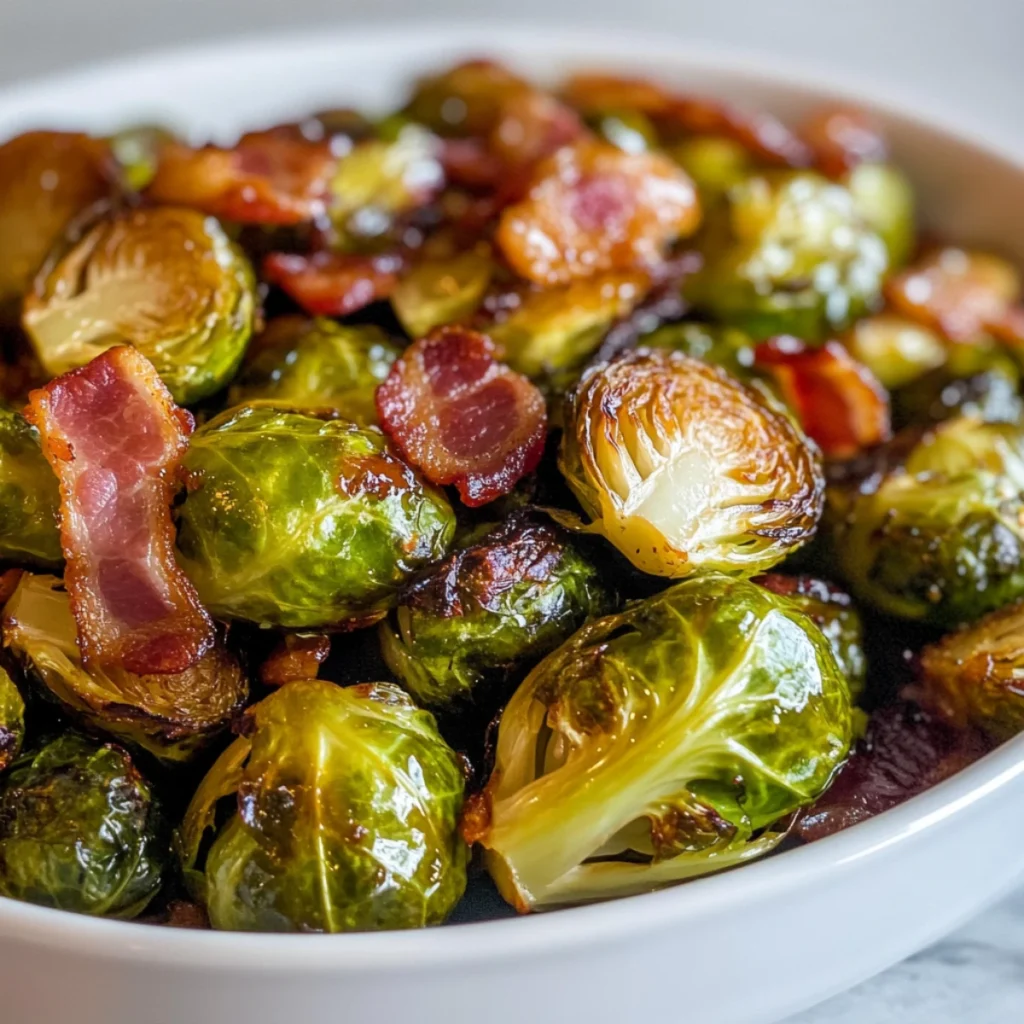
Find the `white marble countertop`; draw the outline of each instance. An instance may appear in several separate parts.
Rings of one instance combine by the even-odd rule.
[[[1024,92],[1024,63],[1020,59],[1020,43],[1024,36],[1024,0],[860,0],[855,4],[827,4],[814,0],[646,0],[629,8],[631,28],[672,31],[746,49],[757,49],[869,76],[873,82],[888,81],[904,96],[927,96],[932,107],[940,100],[956,118],[1002,135],[1024,135],[1019,99]],[[432,0],[428,9],[418,0],[207,0],[0,0],[0,84],[135,50],[206,37],[347,18],[462,17],[572,20],[579,0]],[[1024,892],[1019,890],[937,945],[855,989],[793,1019],[786,1024],[1003,1024],[1021,1019],[1024,1002]],[[587,24],[608,20],[624,25],[620,0],[587,0]]]

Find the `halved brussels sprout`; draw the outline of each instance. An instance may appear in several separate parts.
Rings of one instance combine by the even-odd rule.
[[[70,732],[20,757],[0,784],[0,895],[45,906],[91,915],[130,918],[140,913],[158,890],[169,850],[161,816],[149,784],[123,749]]]
[[[24,717],[25,705],[19,690],[5,669],[0,666],[0,772],[4,771],[17,757],[20,751],[24,736]]]
[[[818,342],[878,306],[888,258],[884,241],[865,221],[850,191],[810,171],[751,176],[729,191],[726,205],[710,211],[704,239],[705,270],[687,280],[686,291],[694,303],[722,321],[745,329],[757,340],[783,333]]]
[[[418,264],[400,280],[391,295],[391,303],[400,322],[411,338],[416,339],[426,336],[432,328],[443,325],[465,323],[479,307],[495,270],[495,265],[486,247],[479,247],[448,258],[426,260]]]
[[[368,624],[377,621],[394,601],[398,588],[412,572],[445,555],[454,533],[454,513],[442,493],[429,486],[394,453],[379,430],[263,406],[243,406],[220,415],[195,433],[183,462],[188,494],[179,508],[178,560],[195,585],[203,603],[215,616],[295,628]]]
[[[255,279],[245,255],[228,238],[217,221],[192,210],[160,207],[135,210],[98,223],[61,259],[37,279],[34,292],[26,299],[23,320],[43,367],[52,377],[85,364],[98,354],[126,341],[136,347],[151,361],[179,404],[192,404],[218,390],[233,376],[240,362],[256,318]]]
[[[139,675],[120,669],[93,665],[84,669],[68,596],[57,577],[25,573],[3,611],[3,642],[34,680],[87,725],[169,762],[186,761],[223,731],[245,703],[249,685],[235,658],[220,643],[192,668],[180,673]]]
[[[764,571],[812,537],[822,508],[824,486],[819,457],[786,413],[767,393],[742,385],[717,368],[674,351],[644,348],[588,370],[570,399],[559,459],[561,471],[593,523],[592,530],[606,536],[639,570],[676,578],[707,569],[751,575]]]
[[[401,349],[380,328],[370,325],[344,326],[326,318],[307,319],[300,316],[288,316],[272,320],[249,347],[244,364],[229,392],[229,404],[253,404],[264,401],[291,408],[335,411],[342,417],[360,425],[371,425],[377,421],[374,397],[376,387],[386,378]]]
[[[739,142],[723,136],[695,136],[669,146],[669,153],[686,171],[697,186],[705,210],[709,209],[731,189],[753,172],[755,165],[751,152]]]
[[[875,231],[885,244],[888,254],[890,268],[898,268],[907,262],[916,245],[915,200],[912,185],[902,171],[889,163],[862,163],[850,172],[845,183],[864,222]]]
[[[736,328],[693,322],[682,322],[663,325],[639,339],[643,347],[673,350],[722,368],[738,379],[745,380],[751,377],[754,364],[754,345],[748,334]]]
[[[890,615],[948,626],[973,620],[1024,595],[1024,428],[1016,424],[988,424],[971,417],[958,417],[945,422],[923,436],[895,468],[829,488],[827,521],[837,564],[858,599]],[[912,438],[898,436],[893,445],[906,447]]]
[[[420,704],[439,710],[457,710],[468,704],[494,711],[505,695],[508,682],[568,638],[587,618],[609,612],[613,603],[594,566],[574,548],[568,535],[550,523],[520,513],[473,545],[457,552],[418,579],[403,595],[392,620],[381,625],[382,651],[388,666]]]
[[[176,136],[166,128],[156,125],[140,124],[127,127],[117,132],[109,140],[113,155],[120,167],[125,182],[133,191],[140,192],[148,186],[156,174],[161,148],[176,141]]]
[[[42,453],[37,432],[19,414],[0,407],[0,558],[16,562],[52,566],[59,565],[63,558],[58,526],[59,493],[57,480]]]
[[[784,838],[786,828],[774,824],[820,795],[847,754],[852,735],[848,686],[821,631],[789,602],[750,582],[712,574],[684,582],[584,628],[534,669],[507,705],[499,727],[495,768],[487,788],[468,807],[465,832],[485,846],[486,863],[504,897],[523,911],[650,890],[741,863],[770,851]]]
[[[854,357],[871,371],[885,388],[892,389],[908,384],[930,370],[943,366],[948,357],[947,346],[940,336],[926,327],[895,313],[885,312],[858,320],[843,338],[844,343]]]
[[[247,711],[243,733],[218,759],[194,795],[177,841],[189,884],[207,908],[212,926],[223,930],[333,932],[407,928],[442,923],[464,893],[466,852],[457,828],[464,783],[457,755],[443,742],[429,713],[419,710],[405,693],[392,684],[370,684],[345,688],[323,681],[292,681]],[[217,827],[216,804],[227,796],[237,801],[237,811],[220,828],[202,864],[199,860],[204,834]]]

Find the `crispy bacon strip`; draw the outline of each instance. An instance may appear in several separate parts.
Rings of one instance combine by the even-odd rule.
[[[891,436],[890,410],[886,392],[867,368],[856,361],[840,343],[831,340],[818,349],[791,337],[779,337],[758,345],[755,350],[755,366],[767,372],[777,384],[785,401],[796,412],[806,434],[817,442],[826,456],[837,458],[849,458],[866,449],[887,441]]]
[[[885,161],[888,156],[888,146],[880,127],[868,113],[855,107],[827,107],[818,111],[802,124],[800,134],[813,151],[816,165],[824,174],[837,179],[860,163]]]
[[[495,360],[495,345],[485,336],[460,327],[441,327],[412,345],[394,365],[387,379],[377,388],[376,399],[380,422],[406,458],[434,484],[456,486],[465,505],[480,506],[510,491],[517,481],[537,467],[543,452],[546,433],[546,406],[542,395],[530,381]]]
[[[323,633],[285,635],[260,667],[260,679],[267,686],[280,686],[290,682],[317,678],[320,667],[328,658],[331,648],[330,638]]]
[[[213,623],[199,602],[195,590],[175,562],[171,503],[175,490],[175,472],[194,424],[189,412],[177,408],[152,365],[135,348],[124,346],[108,350],[84,367],[62,375],[30,394],[25,416],[39,429],[45,454],[61,485],[61,538],[67,564],[65,578],[84,661],[123,668],[134,673],[180,673],[192,667],[215,641]]]
[[[1024,307],[1020,306],[1021,283],[1017,270],[1004,260],[988,254],[949,247],[932,251],[914,265],[893,277],[886,285],[886,296],[898,311],[940,332],[954,342],[976,342],[988,333],[1010,345],[1024,345]]]
[[[170,144],[162,150],[156,174],[146,193],[157,202],[188,206],[225,219],[247,224],[292,225],[310,221],[324,210],[336,161],[328,145],[289,137],[273,130],[244,136],[231,150],[208,145],[196,150],[180,144]]]
[[[374,302],[389,297],[406,265],[405,257],[396,253],[367,256],[320,251],[310,255],[283,253],[270,253],[263,262],[263,275],[269,283],[277,285],[311,315],[346,316]]]
[[[693,183],[670,159],[658,153],[628,154],[595,139],[585,138],[562,148],[536,166],[526,198],[503,211],[497,234],[497,242],[516,273],[546,288],[606,270],[625,269],[657,261],[670,241],[693,232],[700,221],[700,209]]]

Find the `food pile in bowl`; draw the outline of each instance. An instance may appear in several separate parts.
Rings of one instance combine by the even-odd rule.
[[[0,328],[4,351],[0,433],[0,603],[0,895],[87,914],[229,930],[336,932],[439,925],[486,876],[523,913],[653,890],[814,841],[896,805],[969,764],[1024,727],[1024,312],[1019,271],[1001,258],[917,231],[913,190],[868,114],[828,108],[798,126],[642,81],[585,73],[546,91],[493,62],[472,61],[419,81],[403,108],[380,119],[342,108],[244,134],[232,146],[198,145],[152,125],[101,138],[73,132],[31,131],[0,145]]]

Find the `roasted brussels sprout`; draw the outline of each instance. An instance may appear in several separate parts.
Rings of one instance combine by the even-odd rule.
[[[242,735],[222,754],[196,792],[177,841],[189,882],[207,908],[213,928],[228,930],[332,932],[406,928],[442,923],[465,890],[465,848],[456,828],[465,784],[457,757],[439,736],[431,714],[417,709],[409,697],[392,684],[370,684],[347,688],[315,680],[291,682],[247,711]],[[218,831],[201,867],[198,858],[204,834],[215,827],[216,803],[227,796],[237,799],[237,811]]]
[[[26,299],[23,320],[44,369],[52,376],[83,365],[104,350],[126,342],[135,346],[151,361],[179,404],[192,404],[220,389],[235,374],[252,330],[256,313],[255,282],[250,264],[215,220],[192,210],[164,207],[136,210],[98,223],[61,259],[37,279],[34,292]]]
[[[519,513],[469,548],[456,552],[410,586],[403,595],[392,620],[381,625],[382,650],[389,667],[420,704],[441,711],[457,711],[470,704],[493,712],[504,696],[507,683],[566,639],[588,618],[611,611],[611,599],[594,566],[577,551],[566,533],[530,514]]]
[[[25,573],[3,611],[3,643],[45,690],[89,726],[171,762],[187,760],[225,729],[244,704],[248,691],[247,681],[234,657],[219,644],[185,672],[139,675],[117,668],[92,664],[87,670],[83,665],[68,597],[59,578]]]
[[[970,417],[956,417],[927,432],[895,468],[829,487],[827,520],[836,563],[858,599],[890,615],[947,626],[973,620],[1024,595],[1024,428],[1015,424],[987,424]],[[893,443],[906,447],[906,435]]]
[[[601,138],[627,153],[637,153],[657,148],[659,143],[657,132],[654,125],[646,115],[639,111],[624,109],[606,111],[591,114],[586,119],[589,125]]]
[[[115,159],[120,166],[125,183],[134,191],[140,192],[150,184],[156,173],[161,151],[167,144],[177,141],[174,134],[164,127],[146,124],[139,124],[122,129],[110,138],[110,145]]]
[[[0,772],[4,771],[18,756],[24,736],[24,702],[18,688],[5,669],[0,666]]]
[[[640,338],[641,346],[673,350],[722,368],[738,379],[743,380],[751,376],[754,363],[754,346],[749,336],[743,331],[733,328],[694,322],[682,322],[663,325]]]
[[[70,732],[20,757],[0,783],[0,895],[47,906],[86,914],[130,918],[141,912],[157,891],[169,851],[159,809],[149,786],[124,750]]]
[[[882,280],[889,263],[884,242],[865,222],[850,191],[809,171],[750,177],[729,191],[727,204],[710,212],[704,243],[706,268],[687,282],[687,292],[696,305],[726,323],[743,328],[757,340],[784,333],[810,341],[821,340],[874,309],[880,300]]]
[[[931,330],[897,314],[887,312],[860,319],[843,338],[844,343],[854,357],[874,374],[883,386],[890,389],[899,388],[915,380],[927,372],[943,366],[948,357],[947,346],[941,337]]]
[[[391,302],[397,316],[403,327],[413,339],[424,337],[436,326],[465,322],[479,307],[494,272],[495,266],[486,247],[479,247],[444,259],[429,259],[420,263],[401,279],[391,294]]]
[[[284,407],[337,412],[341,417],[363,426],[375,424],[377,420],[374,399],[375,388],[385,379],[401,349],[380,329],[370,325],[344,326],[326,318],[307,319],[299,316],[287,316],[272,321],[250,346],[241,371],[229,391],[230,404],[253,404],[265,401]]]
[[[243,406],[218,416],[195,433],[183,462],[188,494],[179,508],[178,558],[207,608],[216,616],[296,628],[376,622],[393,601],[398,587],[412,572],[445,555],[454,533],[454,514],[442,493],[430,487],[393,453],[380,431],[265,406]]]
[[[902,171],[888,163],[862,163],[851,171],[846,179],[846,184],[862,219],[883,241],[887,249],[890,268],[897,268],[906,263],[916,245],[915,228],[915,202],[912,186]]]
[[[466,835],[485,846],[487,865],[504,897],[522,911],[644,891],[737,864],[770,851],[786,833],[772,825],[817,798],[845,758],[852,736],[848,686],[821,631],[789,602],[752,583],[712,574],[688,581],[585,627],[532,671],[506,707],[499,728],[495,768],[489,784],[466,812]]]
[[[37,432],[17,413],[0,407],[0,558],[22,563],[55,566],[62,561],[62,553],[57,520],[59,497],[57,480],[41,451]]]
[[[744,387],[717,368],[677,352],[644,348],[588,370],[570,399],[559,460],[562,473],[594,524],[590,529],[607,537],[639,569],[653,574],[679,578],[704,569],[752,575],[765,570],[812,537],[821,511],[824,488],[819,457],[787,415],[765,392]]]
[[[749,150],[739,142],[723,136],[694,136],[672,146],[669,151],[698,187],[704,210],[709,209],[733,187],[741,183],[754,169],[754,161]]]

